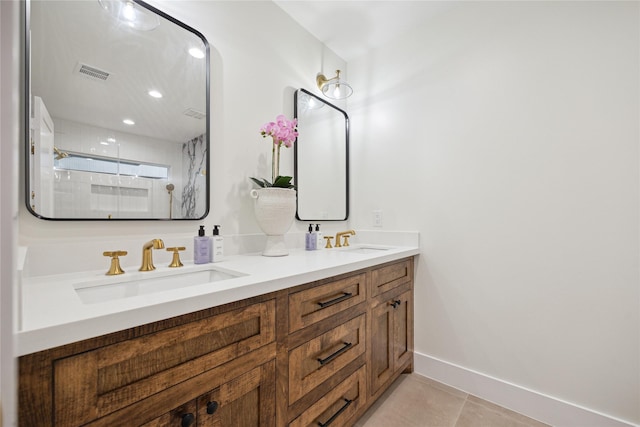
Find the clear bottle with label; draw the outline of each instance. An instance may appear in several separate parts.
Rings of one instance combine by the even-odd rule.
[[[316,249],[324,249],[323,234],[320,230],[320,224],[316,224],[315,233],[314,233],[316,237]]]
[[[214,225],[213,236],[211,240],[212,244],[211,257],[211,262],[219,262],[223,260],[224,254],[224,240],[222,235],[220,235],[220,225]]]
[[[202,264],[209,263],[210,261],[211,245],[209,236],[205,236],[205,230],[203,224],[198,231],[198,236],[194,236],[194,264]]]

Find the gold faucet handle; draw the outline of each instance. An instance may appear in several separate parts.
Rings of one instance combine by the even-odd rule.
[[[346,247],[349,246],[349,238],[352,236],[348,234],[345,234],[344,236],[343,234],[344,242],[342,246]]]
[[[125,271],[121,267],[119,261],[119,256],[125,256],[129,253],[126,251],[119,250],[117,251],[107,251],[103,252],[103,256],[107,256],[112,258],[110,267],[106,275],[116,275],[123,274]]]
[[[325,248],[329,249],[333,247],[331,243],[331,239],[333,239],[333,236],[324,236],[324,238],[326,241],[326,243]]]
[[[173,252],[173,256],[172,261],[169,266],[173,268],[178,267],[182,267],[183,265],[181,261],[179,256],[179,252],[182,251],[186,250],[186,247],[170,247],[165,249],[169,252]]]

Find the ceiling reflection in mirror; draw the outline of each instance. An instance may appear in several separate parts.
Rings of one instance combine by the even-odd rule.
[[[200,33],[141,1],[98,0],[68,1],[29,1],[27,10],[28,82],[29,139],[27,145],[27,206],[34,215],[47,219],[201,219],[209,212],[209,50],[207,42]]]
[[[295,145],[294,169],[297,194],[297,219],[302,220],[346,220],[348,216],[349,194],[349,117],[343,110],[303,89],[295,91],[294,100],[295,117],[298,121],[298,138]]]

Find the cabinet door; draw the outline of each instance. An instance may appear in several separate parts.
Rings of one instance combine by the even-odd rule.
[[[393,311],[392,301],[376,305],[371,312],[371,357],[368,365],[370,370],[370,376],[371,394],[373,394],[392,376],[393,370]]]
[[[399,370],[412,360],[413,352],[412,344],[413,340],[413,306],[412,291],[408,290],[374,307],[371,312],[371,359],[369,364],[370,374],[371,394],[373,394]]]
[[[157,418],[142,425],[141,427],[181,427],[196,426],[196,401],[192,400],[181,406]],[[131,425],[137,425],[134,419],[132,420]]]
[[[413,305],[412,292],[408,291],[403,293],[394,299],[393,318],[393,370],[396,371],[412,360],[413,352]]]
[[[275,427],[275,361],[270,361],[232,380],[197,398],[197,427]]]

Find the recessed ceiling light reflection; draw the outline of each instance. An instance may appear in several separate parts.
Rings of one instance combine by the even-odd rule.
[[[124,119],[123,122],[124,124],[131,125],[135,125],[135,122],[133,120],[129,119]]]
[[[189,48],[189,54],[195,58],[200,59],[204,58],[205,56],[204,52],[201,49],[193,47],[195,48]]]
[[[108,146],[109,144],[109,142],[104,141],[100,141],[100,144],[103,145]]]
[[[116,141],[116,139],[112,137],[108,137],[110,138],[107,138],[107,141],[111,143],[117,142]]]
[[[151,97],[156,98],[158,99],[163,97],[162,93],[156,90],[150,90],[148,93]]]

